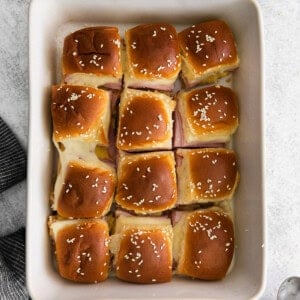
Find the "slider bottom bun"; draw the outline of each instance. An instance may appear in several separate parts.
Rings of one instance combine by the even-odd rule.
[[[172,277],[172,227],[169,219],[160,217],[132,217],[120,216],[116,222],[116,231],[111,240],[110,249],[114,256],[114,264],[117,278],[127,282],[136,283],[158,283],[169,282]]]
[[[99,219],[89,219],[67,220],[54,217],[50,217],[48,223],[49,225],[50,235],[53,240],[55,248],[57,267],[60,275],[64,278],[75,282],[86,283],[95,283],[103,281],[107,279],[108,275],[110,258],[108,245],[109,241],[109,231],[107,223],[103,220]]]
[[[219,280],[225,277],[232,261],[234,249],[234,234],[233,223],[230,216],[221,209],[213,206],[212,208],[190,212],[182,212],[178,222],[174,227],[174,236],[173,251],[174,259],[177,263],[176,274],[204,280]]]

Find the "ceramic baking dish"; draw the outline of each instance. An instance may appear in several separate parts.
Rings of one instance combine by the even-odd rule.
[[[263,290],[266,270],[265,253],[265,224],[263,140],[263,60],[261,16],[257,4],[249,0],[185,0],[144,1],[140,0],[123,1],[119,0],[110,1],[106,0],[33,0],[30,9],[30,119],[29,140],[26,261],[27,277],[27,285],[32,299],[73,299],[167,299],[246,299],[259,297]],[[241,59],[240,68],[233,74],[233,87],[239,98],[241,126],[235,136],[233,146],[239,157],[241,180],[235,197],[236,251],[234,267],[229,275],[222,281],[212,282],[175,278],[171,283],[154,285],[143,285],[129,284],[113,279],[100,284],[85,285],[72,283],[62,279],[56,271],[52,259],[50,243],[47,228],[47,218],[50,213],[49,204],[53,165],[54,149],[51,142],[51,122],[49,104],[50,86],[58,82],[57,44],[58,34],[68,23],[87,24],[114,24],[123,28],[131,24],[160,21],[169,22],[180,28],[184,25],[215,18],[224,19],[230,26],[235,34]]]

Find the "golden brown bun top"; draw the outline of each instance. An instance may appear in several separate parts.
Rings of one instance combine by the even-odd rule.
[[[205,148],[201,149],[187,150],[181,149],[177,151],[177,155],[182,156],[189,160],[191,184],[191,188],[199,195],[202,197],[207,198],[218,198],[229,194],[231,190],[235,188],[238,177],[237,159],[234,151],[222,148]]]
[[[91,27],[82,29],[75,32],[66,37],[64,42],[63,57],[63,73],[64,75],[72,73],[93,73],[107,75],[111,75],[117,77],[121,76],[122,70],[121,71],[120,50],[120,36],[117,27],[104,27]]]
[[[228,25],[223,20],[216,20],[214,21],[204,22],[192,26],[184,30],[178,34],[181,50],[184,56],[192,65],[196,72],[200,73],[206,69],[220,65],[225,65],[236,64],[238,57],[234,37]]]
[[[108,247],[109,238],[108,231],[108,227],[106,222],[99,220],[90,221],[82,220],[69,225],[62,226],[62,228],[58,230],[55,240],[56,253],[58,268],[61,276],[70,280],[78,282],[89,282],[102,281],[106,279],[110,261]]]
[[[123,96],[121,100],[119,120],[119,127],[117,148],[124,150],[128,150],[136,148],[142,148],[151,145],[155,142],[157,143],[166,141],[172,137],[172,133],[171,112],[174,110],[175,102],[165,95],[157,92],[140,91],[136,90],[128,89],[123,92]]]
[[[219,131],[221,132],[230,130],[238,126],[238,109],[237,98],[234,92],[229,88],[221,86],[212,86],[200,89],[195,89],[187,92],[183,92],[178,96],[185,102],[186,108],[186,116],[191,127],[194,133],[200,133],[214,131],[214,132]]]
[[[57,141],[67,138],[80,136],[84,138],[93,132],[99,130],[100,119],[105,112],[105,110],[110,100],[110,94],[106,91],[89,87],[66,85],[52,86],[52,100],[51,107],[53,123],[53,138]],[[99,137],[102,141],[106,139],[104,132],[99,131]]]
[[[172,152],[153,152],[151,153],[139,154],[126,156],[120,159],[118,175],[118,189],[116,199],[117,203],[127,210],[133,210],[137,213],[150,213],[159,212],[173,207],[176,201],[177,197],[175,163],[174,157]]]
[[[119,252],[117,256],[116,263],[117,277],[126,281],[140,283],[150,283],[167,282],[171,280],[172,274],[172,247],[168,237],[162,230],[156,229],[149,230],[129,229],[123,232]]]
[[[180,68],[180,60],[178,39],[176,31],[172,25],[164,23],[156,23],[152,24],[143,24],[130,29],[126,33],[126,37],[127,57],[129,65],[131,66],[135,77],[164,78],[170,78],[177,75]]]
[[[97,168],[89,167],[74,161],[68,164],[65,177],[58,201],[58,205],[57,210],[59,214],[64,217],[83,218],[99,217],[106,211],[110,204],[111,198],[113,196],[115,187],[115,176],[109,170]]]
[[[185,261],[183,269],[185,274],[196,278],[208,280],[213,280],[222,279],[226,274],[232,260],[234,249],[234,231],[233,224],[229,216],[220,209],[213,209],[205,211],[204,210],[191,213],[187,219],[187,227],[185,239],[185,247],[184,251]]]

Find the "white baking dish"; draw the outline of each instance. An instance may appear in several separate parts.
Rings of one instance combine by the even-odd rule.
[[[30,113],[27,218],[27,284],[32,299],[118,299],[152,298],[169,299],[246,299],[259,297],[263,289],[266,269],[264,240],[265,236],[264,171],[263,155],[264,151],[263,134],[263,77],[262,54],[262,28],[260,12],[255,2],[243,0],[184,0],[144,1],[138,0],[125,1],[93,0],[35,0],[31,2],[30,13]],[[235,198],[236,242],[237,246],[233,270],[224,280],[217,282],[207,282],[176,278],[171,283],[156,285],[137,285],[124,283],[112,278],[101,284],[93,285],[74,284],[62,279],[55,270],[51,256],[47,227],[47,217],[50,213],[49,202],[54,151],[51,141],[51,124],[49,104],[50,89],[51,85],[57,83],[57,34],[69,22],[103,24],[115,24],[123,27],[129,24],[159,21],[169,22],[179,27],[212,18],[221,18],[228,22],[235,34],[241,59],[241,66],[233,75],[233,87],[239,97],[241,123],[234,140],[234,147],[239,157],[241,180]]]

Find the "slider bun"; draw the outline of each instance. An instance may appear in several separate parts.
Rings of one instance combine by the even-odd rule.
[[[129,151],[149,151],[165,149],[171,149],[172,145],[172,137],[173,133],[172,126],[172,113],[175,108],[176,102],[166,95],[158,92],[153,92],[130,89],[125,89],[122,93],[119,110],[119,120],[116,147],[120,150]]]
[[[213,21],[205,22],[194,25],[184,30],[178,34],[182,57],[182,77],[187,87],[191,87],[200,83],[202,84],[214,82],[219,78],[227,75],[227,72],[237,68],[239,64],[239,60],[236,46],[233,34],[227,24],[221,20],[215,20]]]
[[[125,86],[135,88],[147,88],[161,90],[172,90],[175,81],[179,73],[181,64],[177,34],[175,29],[172,25],[163,23],[158,23],[154,24],[145,24],[137,26],[128,30],[125,35],[126,53]]]
[[[65,83],[76,85],[83,85],[95,87],[105,86],[106,87],[120,89],[121,87],[122,73],[121,60],[120,37],[117,27],[106,27],[90,27],[79,30],[71,34],[65,38],[62,59],[62,69]]]
[[[63,154],[61,157],[61,167],[55,183],[53,209],[61,216],[67,218],[87,218],[100,217],[106,214],[109,210],[112,203],[116,182],[116,175],[114,169],[108,165],[98,160],[88,162],[78,159],[73,159],[69,160],[69,156]]]
[[[182,127],[178,129],[182,129],[184,143],[180,147],[191,146],[203,143],[216,142],[220,143],[229,141],[231,136],[236,130],[239,123],[237,98],[234,92],[229,88],[221,86],[211,86],[204,88],[180,92],[178,96],[178,103],[177,110],[180,115]]]
[[[181,149],[176,150],[178,187],[178,204],[188,204],[206,202],[212,202],[226,200],[230,200],[233,196],[239,180],[239,175],[237,165],[237,159],[233,150],[221,148],[204,148],[195,150]]]
[[[175,163],[174,154],[170,151],[164,152],[153,152],[149,153],[125,155],[119,159],[118,170],[118,180],[117,193],[115,198],[117,203],[125,209],[128,210],[133,211],[138,214],[148,214],[161,212],[165,210],[170,209],[175,205],[177,198]]]
[[[91,283],[104,281],[108,277],[108,273],[110,258],[108,246],[109,240],[109,231],[107,223],[100,219],[86,220],[82,219],[74,220],[65,220],[51,216],[48,223],[49,225],[50,235],[53,240],[55,247],[56,258],[59,274],[64,278],[72,281],[86,283]]]
[[[174,258],[177,263],[176,274],[184,275],[204,280],[218,280],[224,278],[230,266],[232,260],[234,249],[234,230],[232,221],[229,215],[223,212],[221,208],[213,207],[209,209],[190,212],[183,212],[180,221],[174,227],[174,239],[173,248]]]
[[[58,142],[64,143],[64,141],[73,140],[79,140],[87,142],[95,142],[106,147],[108,144],[108,133],[110,121],[110,93],[104,90],[89,87],[66,85],[52,86],[52,99],[51,108],[53,124],[53,140],[59,150]]]
[[[172,276],[172,239],[173,235],[170,220],[166,218],[136,217],[130,217],[120,216],[116,222],[116,231],[112,238],[110,249],[114,256],[114,263],[116,270],[116,277],[127,282],[142,283],[160,283],[170,281]]]

